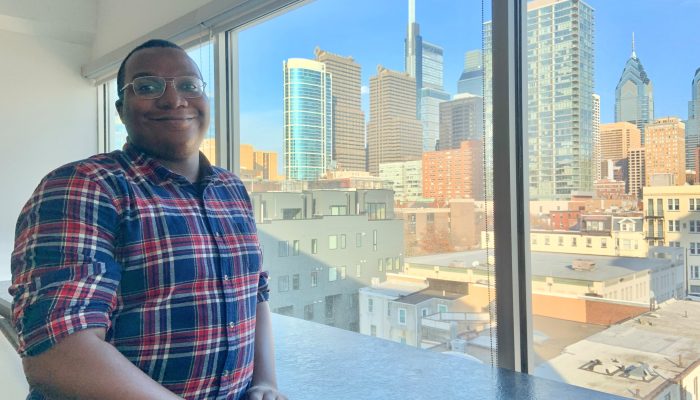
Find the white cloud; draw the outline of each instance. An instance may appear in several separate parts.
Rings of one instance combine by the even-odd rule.
[[[369,94],[369,87],[365,85],[362,85],[361,88],[361,95],[365,95]]]

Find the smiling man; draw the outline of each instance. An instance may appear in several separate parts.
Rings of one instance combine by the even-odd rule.
[[[220,399],[285,400],[276,385],[266,273],[261,270],[261,252],[249,198],[240,180],[231,172],[212,166],[198,150],[209,125],[209,108],[200,71],[184,50],[169,41],[151,40],[136,48],[125,59],[118,72],[119,98],[115,105],[129,135],[124,149],[62,166],[45,177],[21,212],[17,225],[12,264],[13,319],[20,339],[20,353],[31,389],[29,399]]]

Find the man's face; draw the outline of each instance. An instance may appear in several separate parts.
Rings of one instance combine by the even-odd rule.
[[[126,88],[123,95],[123,103],[117,106],[117,110],[127,130],[130,141],[155,157],[169,161],[182,161],[196,154],[207,130],[210,116],[208,98],[204,95],[197,98],[186,98],[177,93],[170,80],[162,97],[154,99],[144,99],[136,96],[131,85]],[[149,48],[137,51],[127,61],[125,68],[125,83],[130,83],[135,78],[142,76],[157,76],[167,78],[186,76],[201,77],[198,68],[192,59],[183,50],[172,48]]]

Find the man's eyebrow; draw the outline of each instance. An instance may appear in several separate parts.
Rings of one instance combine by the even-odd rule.
[[[155,73],[149,72],[141,72],[134,74],[131,78],[132,80],[136,78],[147,76],[152,76],[161,77],[161,76]],[[195,71],[190,71],[190,72],[178,75],[176,76],[191,76],[196,77],[201,79],[201,78],[200,74]],[[164,77],[167,78],[173,78],[171,77]]]

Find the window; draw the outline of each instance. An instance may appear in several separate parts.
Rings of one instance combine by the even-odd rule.
[[[298,274],[294,274],[292,278],[292,286],[293,290],[299,290],[300,286],[300,275]]]
[[[358,248],[362,247],[362,238],[363,234],[358,232],[357,234],[356,232],[356,247]]]
[[[601,248],[607,248],[607,239],[605,238],[601,238]]]
[[[592,238],[586,238],[586,247],[588,248],[592,248]]]
[[[689,200],[689,211],[700,211],[700,198],[692,198],[690,199]]]
[[[367,203],[368,217],[369,220],[382,220],[386,219],[386,203]]]
[[[700,220],[690,220],[689,223],[689,231],[692,233],[700,233]]]
[[[391,257],[387,257],[386,256],[385,261],[386,270],[389,271],[393,270],[392,258]]]
[[[369,298],[371,299],[368,299],[368,312],[373,312],[373,299]]]
[[[332,216],[343,215],[347,215],[347,206],[343,206],[345,205],[341,206],[332,206],[330,207],[330,211]]]
[[[578,246],[577,245],[577,239],[576,237],[572,237],[571,244],[574,247]]]
[[[377,251],[377,246],[378,240],[377,236],[378,234],[377,230],[373,230],[373,251]]]
[[[438,312],[440,313],[444,313],[448,312],[448,308],[447,305],[443,304],[438,304],[437,307]]]
[[[361,264],[357,264],[356,267],[356,277],[361,277],[362,275],[362,271]]]
[[[336,235],[329,235],[328,241],[329,245],[329,249],[332,250],[337,249],[338,243],[338,236]]]
[[[563,246],[564,244],[564,238],[561,236],[559,236],[558,239],[558,244],[559,246]]]
[[[312,271],[310,277],[310,283],[311,287],[317,287],[318,285],[318,272],[314,271]]]
[[[347,237],[346,239],[346,234],[341,234],[340,237],[340,247],[341,249],[345,249],[346,247]]]
[[[318,239],[311,239],[311,253],[313,254],[317,254],[318,252]]]
[[[289,276],[287,275],[283,275],[285,276],[280,276],[278,279],[278,288],[279,292],[285,292],[289,291]]]
[[[678,211],[680,202],[679,199],[667,199],[668,212],[669,211]]]
[[[313,320],[314,318],[314,304],[308,304],[304,306],[304,319],[309,320]]]
[[[700,243],[696,242],[690,242],[689,245],[689,250],[691,255],[700,255]]]
[[[692,265],[691,268],[691,279],[700,279],[700,266],[694,265]]]
[[[383,272],[384,270],[384,260],[383,258],[379,258],[378,261],[378,270],[379,272]]]
[[[668,220],[668,231],[671,232],[679,232],[680,230],[680,221],[678,220]]]
[[[401,325],[406,325],[406,309],[404,308],[399,308],[398,311],[398,323]]]
[[[288,242],[286,241],[279,241],[278,244],[278,256],[281,257],[287,257],[288,255]]]
[[[347,267],[345,266],[340,266],[338,269],[338,270],[340,277],[341,280],[345,280],[346,278],[346,273]]]
[[[421,316],[423,317],[427,317],[429,314],[429,309],[427,308],[422,308],[421,311]]]
[[[294,240],[293,243],[293,256],[298,256],[300,253],[300,241],[298,240]]]
[[[328,276],[329,282],[336,281],[338,278],[338,272],[336,267],[329,267],[328,272],[329,270],[329,274]]]

